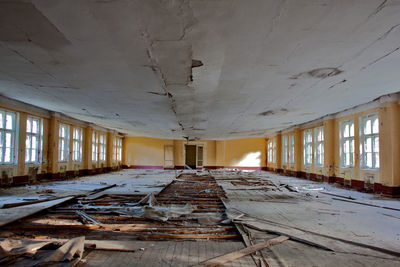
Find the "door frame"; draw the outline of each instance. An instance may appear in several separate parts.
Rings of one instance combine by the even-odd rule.
[[[196,145],[196,168],[202,168],[205,166],[207,166],[207,144],[206,142],[198,141],[190,141],[188,142],[184,142],[183,149],[183,155],[184,165],[186,165],[186,145]],[[202,146],[203,148],[203,166],[199,166],[197,165],[198,161],[197,148],[198,146]]]

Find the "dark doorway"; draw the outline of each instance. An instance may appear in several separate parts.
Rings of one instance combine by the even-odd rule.
[[[185,145],[185,164],[189,166],[190,168],[195,169],[196,169],[196,145]]]

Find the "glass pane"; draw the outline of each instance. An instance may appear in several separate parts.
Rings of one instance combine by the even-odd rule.
[[[372,153],[366,153],[366,167],[371,168],[372,168],[373,164],[372,166]]]
[[[350,142],[350,145],[349,152],[354,153],[354,140],[353,138]]]
[[[365,121],[364,128],[364,134],[371,134],[371,120],[369,119]]]
[[[365,139],[365,143],[364,150],[366,152],[372,152],[372,139],[373,138],[369,137]]]
[[[37,162],[37,150],[33,149],[32,148],[31,159],[32,162]]]
[[[3,148],[0,148],[0,162],[3,162]]]
[[[379,168],[380,167],[379,158],[379,153],[374,153],[375,161],[375,168]]]
[[[32,129],[31,128],[31,119],[28,119],[27,122],[27,132],[30,133]]]
[[[373,133],[379,133],[379,125],[378,118],[375,118],[373,122]]]
[[[6,117],[6,129],[12,130],[13,128],[14,118],[15,117],[10,114],[7,114]]]
[[[3,132],[0,132],[0,148],[4,147],[3,146],[3,136],[4,138]]]
[[[11,153],[11,149],[10,148],[6,148],[5,151],[4,163],[5,162],[10,163],[11,161],[11,157],[12,157]]]
[[[32,136],[28,135],[26,137],[26,147],[27,149],[31,148],[31,137]]]
[[[349,126],[347,123],[344,127],[343,133],[343,137],[347,138],[348,136],[349,138]]]
[[[10,147],[8,148],[12,147],[12,134],[10,133],[6,133],[6,147]]]
[[[4,115],[1,111],[0,113],[0,128],[4,128],[4,122],[3,124],[4,120]]]
[[[25,161],[28,162],[30,161],[30,149],[26,149],[25,157]]]
[[[33,120],[32,128],[32,132],[35,133],[39,133],[38,121],[37,120]]]
[[[352,121],[350,124],[350,132],[349,134],[352,138],[354,135],[354,124]]]
[[[32,147],[33,149],[37,149],[38,147],[37,136],[32,136]]]
[[[379,152],[379,137],[375,137],[374,140],[374,152]]]

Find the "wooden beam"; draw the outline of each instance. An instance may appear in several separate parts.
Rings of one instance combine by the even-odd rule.
[[[261,243],[236,251],[216,257],[202,262],[194,266],[195,267],[205,267],[220,266],[226,263],[230,262],[248,255],[265,248],[281,243],[289,239],[287,236],[280,236],[278,237],[270,240],[266,242]]]

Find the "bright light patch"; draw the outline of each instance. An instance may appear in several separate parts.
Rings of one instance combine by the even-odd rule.
[[[247,167],[257,167],[261,166],[261,152],[252,152],[245,155],[242,160],[241,159],[237,165],[234,166]]]

